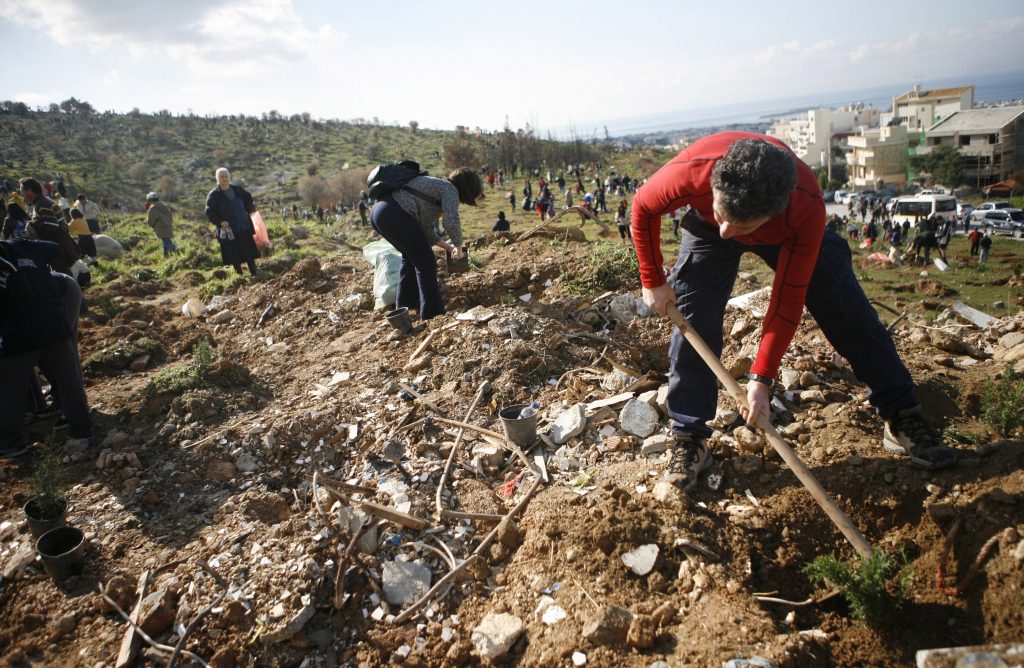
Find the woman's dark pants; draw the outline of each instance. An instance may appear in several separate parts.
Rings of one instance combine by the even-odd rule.
[[[438,281],[436,262],[431,243],[418,221],[386,194],[382,199],[375,203],[370,214],[371,226],[402,254],[402,261],[396,299],[396,306],[417,310],[422,319],[428,319],[446,313]]]

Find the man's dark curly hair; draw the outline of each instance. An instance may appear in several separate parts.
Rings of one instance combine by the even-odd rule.
[[[796,166],[792,156],[779,146],[761,139],[743,139],[732,144],[724,156],[718,160],[713,171],[711,181],[713,188],[719,192],[716,196],[725,213],[734,221],[744,221],[774,215],[784,210],[797,181]]]

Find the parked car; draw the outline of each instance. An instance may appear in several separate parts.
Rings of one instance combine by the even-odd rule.
[[[827,191],[823,191],[823,196],[824,202],[829,203],[834,203],[834,197],[835,193],[832,191],[825,190]]]
[[[850,193],[844,190],[837,190],[834,194],[834,202],[837,204],[847,204]]]
[[[972,212],[972,218],[979,221],[983,219],[985,213],[989,211],[1011,208],[1009,202],[1003,201],[996,201],[994,202],[987,202],[983,203]]]
[[[1017,238],[1024,238],[1024,211],[1017,209],[1008,208],[986,211],[980,224],[991,226],[993,230],[1012,235]]]

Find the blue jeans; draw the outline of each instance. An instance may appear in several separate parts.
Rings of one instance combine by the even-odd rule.
[[[173,242],[172,238],[161,238],[163,254],[166,259],[170,254],[179,252],[177,248]]]
[[[883,420],[894,418],[900,410],[917,405],[912,378],[899,357],[891,338],[867,299],[853,272],[849,244],[834,232],[826,231],[807,292],[806,307],[838,353],[848,360],[856,376],[871,389],[869,400]],[[688,214],[681,223],[685,231],[680,243],[680,255],[669,281],[675,290],[677,307],[716,355],[721,356],[723,344],[723,317],[743,252],[753,252],[775,270],[780,246],[749,246],[734,240],[722,240],[715,229]],[[712,371],[676,328],[673,332],[669,350],[671,364],[667,405],[676,430],[707,438],[712,433],[705,423],[714,417],[717,404],[717,379]]]
[[[382,199],[375,203],[371,211],[370,220],[372,227],[402,254],[402,261],[395,305],[417,311],[422,319],[428,319],[446,313],[437,276],[437,266],[431,243],[419,222],[387,194]]]

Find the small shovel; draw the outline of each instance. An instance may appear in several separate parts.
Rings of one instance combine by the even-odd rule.
[[[754,425],[764,433],[768,441],[847,539],[863,559],[870,559],[872,552],[871,545],[850,519],[828,495],[825,490],[810,471],[766,418],[762,414]],[[718,379],[737,403],[747,408],[746,393],[700,336],[693,330],[686,319],[673,304],[668,304],[667,315],[678,327],[686,339],[713,371]]]

